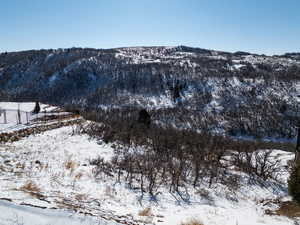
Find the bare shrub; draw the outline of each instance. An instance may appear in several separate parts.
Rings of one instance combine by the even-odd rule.
[[[103,158],[99,156],[97,159],[90,160],[89,164],[95,166],[94,170],[93,168],[93,172],[96,178],[102,175],[108,176],[112,177],[113,175],[114,167],[110,162],[106,162]]]
[[[81,173],[77,173],[74,177],[75,180],[80,180],[82,178],[83,174]]]
[[[209,191],[208,191],[204,189],[200,189],[198,190],[194,193],[200,196],[205,199],[210,199],[210,195]]]
[[[70,159],[68,159],[64,164],[65,169],[72,171],[71,172],[72,174],[75,169],[77,165],[78,164],[74,161]]]
[[[122,109],[100,110],[89,116],[100,123],[90,123],[82,129],[82,133],[85,133],[93,137],[114,143],[114,147],[115,155],[111,161],[106,161],[102,158],[91,160],[90,164],[95,166],[93,171],[96,178],[114,177],[117,182],[126,182],[130,188],[137,188],[141,190],[142,194],[146,192],[154,197],[159,194],[159,190],[162,185],[168,188],[170,192],[175,192],[183,196],[187,189],[188,184],[197,188],[204,182],[208,183],[210,187],[217,183],[221,183],[235,190],[239,187],[240,180],[238,175],[233,173],[228,172],[228,168],[234,168],[249,175],[253,182],[258,178],[264,181],[270,179],[277,180],[277,175],[280,170],[279,163],[271,157],[271,151],[256,151],[265,145],[261,142],[255,142],[235,140],[223,136],[213,135],[203,130],[199,124],[195,123],[189,128],[178,129],[172,125],[172,119],[173,111],[169,109],[170,115],[164,115],[166,120],[162,123],[157,123],[159,116],[151,113],[152,122],[150,126],[141,126],[138,122],[138,110],[123,108]],[[192,125],[193,121],[185,121],[186,118],[183,117],[181,122]],[[203,132],[196,132],[199,130]]]
[[[85,194],[76,194],[75,197],[76,200],[79,201],[83,201],[87,199],[89,197]]]
[[[41,191],[41,190],[37,185],[35,182],[31,181],[28,181],[19,189],[26,192],[35,192],[37,193]]]
[[[142,210],[137,214],[140,216],[152,216],[153,215],[152,212],[151,208],[148,207]]]
[[[255,182],[260,181],[256,178],[260,178],[264,181],[271,179],[272,180],[278,180],[278,173],[284,169],[280,166],[280,162],[278,159],[276,160],[271,157],[272,150],[262,150],[258,151],[241,151],[235,154],[233,158],[233,164],[237,169],[250,175],[249,180],[251,182]]]

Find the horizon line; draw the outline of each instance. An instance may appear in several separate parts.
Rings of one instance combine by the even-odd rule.
[[[300,54],[300,52],[294,51],[296,52],[289,51],[279,54],[273,54],[259,53],[255,53],[251,51],[240,50],[236,51],[217,50],[215,49],[198,47],[187,45],[132,45],[134,46],[130,46],[110,47],[105,48],[87,47],[82,47],[76,46],[68,47],[48,48],[43,48],[23,49],[18,50],[6,51],[0,50],[0,54],[11,53],[24,52],[29,51],[56,50],[77,49],[84,49],[105,50],[113,49],[132,48],[157,48],[161,47],[170,48],[182,47],[186,47],[211,51],[227,53],[231,53],[232,54],[241,52],[246,53],[253,55],[268,56],[283,56],[287,54]]]

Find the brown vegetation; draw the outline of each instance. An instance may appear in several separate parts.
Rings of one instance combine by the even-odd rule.
[[[26,192],[33,192],[38,193],[42,190],[32,181],[28,181],[19,189]]]
[[[68,170],[74,171],[75,168],[77,164],[75,164],[77,163],[71,160],[67,160],[64,164],[65,168]]]
[[[276,214],[282,216],[286,216],[291,218],[300,217],[300,207],[298,203],[291,201],[287,201],[289,202],[284,202],[280,203],[280,207],[276,210]]]
[[[204,224],[199,221],[195,219],[191,219],[186,222],[182,222],[180,225],[202,225]]]
[[[146,208],[142,210],[137,214],[140,216],[151,216],[152,214],[151,208],[147,207],[149,208]]]

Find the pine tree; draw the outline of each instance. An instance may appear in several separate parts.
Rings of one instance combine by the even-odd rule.
[[[39,102],[36,102],[35,105],[35,107],[33,111],[31,112],[34,114],[38,114],[40,111],[40,107]]]
[[[140,109],[139,115],[138,122],[142,124],[146,125],[146,127],[149,127],[151,123],[151,117],[149,113],[144,109],[142,109],[141,111]]]

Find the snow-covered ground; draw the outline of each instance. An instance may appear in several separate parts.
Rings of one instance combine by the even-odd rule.
[[[182,200],[177,195],[162,188],[160,193],[155,200],[147,195],[142,196],[140,191],[131,189],[124,183],[118,184],[112,179],[105,178],[96,180],[93,175],[94,166],[90,165],[89,161],[101,156],[107,161],[115,154],[112,145],[100,143],[86,135],[75,134],[75,127],[70,126],[53,130],[26,138],[10,144],[0,146],[0,199],[7,198],[18,204],[29,204],[47,208],[46,214],[39,214],[46,210],[30,211],[32,218],[52,218],[46,224],[52,224],[58,214],[54,211],[48,214],[50,208],[56,208],[58,213],[66,209],[91,215],[111,221],[118,220],[131,222],[135,224],[152,224],[175,225],[193,218],[199,220],[205,225],[294,225],[294,221],[285,217],[265,215],[265,209],[276,209],[276,205],[266,205],[261,202],[268,199],[288,198],[286,180],[288,176],[287,172],[281,173],[283,184],[269,182],[262,186],[255,184],[243,184],[238,190],[232,190],[220,184],[210,188],[205,185],[197,189],[189,188],[189,200]],[[0,224],[10,219],[26,217],[23,212],[24,208],[18,208],[11,213],[7,213],[16,206],[0,202]],[[283,166],[294,157],[292,153],[274,150],[272,154],[275,160],[280,159]],[[149,208],[147,216],[141,216],[139,212]],[[24,218],[24,224],[34,224]],[[62,218],[70,218],[63,214]],[[77,223],[75,218],[73,225]]]
[[[111,221],[107,221],[103,219],[98,219],[90,216],[86,216],[80,215],[74,213],[62,211],[47,209],[43,209],[27,206],[18,205],[5,201],[0,201],[0,225],[64,225],[68,224],[73,225],[114,225],[118,224]]]

